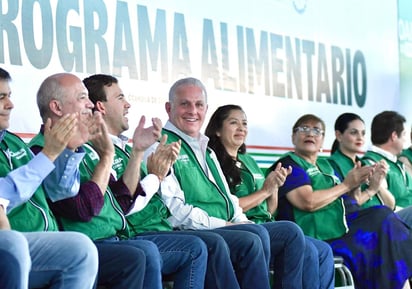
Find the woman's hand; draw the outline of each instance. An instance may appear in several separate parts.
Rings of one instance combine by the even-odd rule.
[[[360,186],[363,183],[367,182],[372,175],[375,169],[375,166],[361,166],[361,162],[357,162],[352,170],[350,170],[343,182],[348,188],[348,190],[351,190],[355,188]]]
[[[383,185],[383,181],[385,180],[389,167],[385,160],[382,160],[375,164],[375,168],[370,178],[369,179],[369,189],[378,192],[379,188]]]

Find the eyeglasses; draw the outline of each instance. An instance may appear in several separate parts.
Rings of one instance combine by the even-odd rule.
[[[294,129],[294,132],[300,132],[298,133],[308,135],[312,134],[316,137],[318,137],[324,134],[324,131],[321,129],[316,127],[312,128],[307,126],[301,126],[303,127],[298,127]]]

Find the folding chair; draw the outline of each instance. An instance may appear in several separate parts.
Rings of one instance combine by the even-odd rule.
[[[344,264],[343,259],[342,257],[338,256],[334,256],[335,277],[335,289],[355,289],[353,277],[348,267]]]

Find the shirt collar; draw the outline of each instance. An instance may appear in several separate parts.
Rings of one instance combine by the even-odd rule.
[[[1,130],[0,133],[0,142],[3,140],[6,133],[6,132],[5,128],[4,130]]]
[[[169,130],[177,134],[178,135],[191,146],[195,144],[199,145],[202,151],[206,151],[209,139],[208,137],[201,133],[200,132],[198,138],[194,138],[188,135],[179,129],[173,124],[168,120],[165,125],[164,128]]]
[[[110,137],[114,145],[115,145],[125,150],[126,144],[128,143],[129,139],[127,136],[123,135],[117,136],[109,134]]]
[[[380,154],[385,157],[391,161],[395,163],[397,162],[397,156],[385,150],[381,149],[381,148],[374,145],[372,145],[370,149],[372,151],[376,153]]]

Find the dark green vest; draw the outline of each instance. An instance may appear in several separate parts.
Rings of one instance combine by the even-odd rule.
[[[170,231],[173,229],[167,218],[171,215],[158,194],[155,194],[148,203],[145,208],[140,211],[127,216],[128,224],[132,235],[137,235],[138,233],[150,231]],[[116,173],[118,178],[122,176],[127,166],[131,150],[131,146],[126,146],[126,151],[115,145],[115,159],[113,165],[113,169]],[[147,167],[142,163],[141,170],[141,178],[144,178],[147,174]]]
[[[95,216],[88,222],[83,222],[61,217],[59,219],[65,231],[76,231],[81,232],[89,236],[93,240],[103,239],[115,236],[124,237],[128,237],[128,230],[125,218],[121,209],[108,186],[104,198],[104,204],[99,214]],[[80,165],[80,182],[83,183],[90,180],[92,176],[94,168],[98,164],[99,160],[97,153],[96,153],[89,144],[83,146],[86,153]],[[30,146],[44,146],[44,138],[43,134],[39,134],[34,137],[30,143]]]
[[[411,163],[412,165],[412,149],[410,148],[409,148],[402,150],[402,151],[400,155],[401,156],[403,156],[407,158]]]
[[[362,160],[363,163],[371,164],[371,160],[376,163],[382,159],[386,161],[389,166],[389,170],[386,176],[388,186],[388,190],[394,195],[396,202],[396,206],[405,207],[412,205],[412,178],[406,171],[403,167],[403,164],[399,161],[395,163],[390,160],[386,158],[382,155],[372,151],[367,151],[363,157]]]
[[[208,177],[203,170],[190,146],[186,142],[177,135],[169,130],[163,129],[163,133],[168,135],[168,143],[178,141],[180,138],[182,141],[181,149],[177,161],[173,164],[174,173],[184,193],[186,202],[207,212],[210,216],[229,221],[233,218],[234,212],[233,205],[229,197],[230,192],[227,192],[224,185],[225,180],[220,177],[217,167],[219,164],[217,160],[213,160],[210,155],[211,151],[208,149],[206,153],[206,160],[209,168],[217,184],[214,184]]]
[[[23,232],[36,231],[57,231],[58,227],[55,219],[51,212],[47,203],[45,193],[42,186],[39,186],[30,200],[8,212],[8,216],[12,229]],[[0,177],[4,177],[14,169],[27,164],[32,158],[32,153],[24,141],[17,136],[7,131],[0,145],[1,150],[0,159]],[[6,156],[9,155],[10,159]]]
[[[339,198],[328,205],[313,212],[304,211],[294,207],[293,210],[295,221],[301,227],[305,234],[321,240],[326,240],[338,238],[344,235],[348,230],[345,217],[345,211],[343,199]],[[306,171],[312,183],[313,191],[328,189],[340,183],[339,179],[334,174],[333,168],[326,159],[318,158],[316,166],[299,157],[293,153],[288,153],[289,156],[302,168]]]
[[[265,179],[265,177],[255,161],[252,157],[247,154],[240,154],[239,152],[238,157],[242,164],[241,171],[241,176],[242,182],[234,188],[231,188],[232,193],[236,194],[239,198],[247,196],[261,189],[263,186]],[[265,199],[262,203],[253,208],[249,210],[245,213],[248,218],[256,223],[262,223],[272,221],[272,215],[268,212],[267,203]]]

